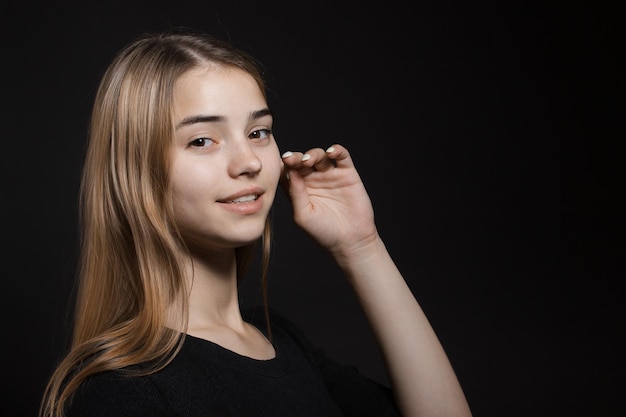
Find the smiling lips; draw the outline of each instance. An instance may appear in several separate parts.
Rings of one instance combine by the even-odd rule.
[[[257,213],[262,210],[264,205],[262,196],[264,192],[262,189],[249,189],[233,195],[218,201],[223,207],[230,211],[240,214],[248,215]]]
[[[258,196],[256,194],[250,195],[243,196],[226,202],[229,203],[235,203],[233,204],[245,203],[257,200]]]
[[[252,186],[235,193],[222,199],[218,200],[218,202],[223,203],[246,203],[257,200],[264,192],[264,188]]]

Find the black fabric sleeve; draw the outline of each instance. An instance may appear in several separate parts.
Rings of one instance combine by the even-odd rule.
[[[400,413],[397,408],[390,388],[359,373],[356,367],[341,365],[328,357],[323,350],[319,349],[313,353],[330,393],[344,413],[348,416],[371,417],[399,417]]]
[[[81,385],[66,408],[65,417],[157,417],[173,417],[177,416],[168,404],[158,389],[151,381],[149,377],[130,377],[114,371],[109,371],[90,377]]]

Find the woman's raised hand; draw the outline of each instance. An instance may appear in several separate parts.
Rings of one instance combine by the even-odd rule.
[[[368,194],[347,149],[341,145],[335,144],[325,150],[321,148],[313,148],[304,153],[291,151],[283,153],[284,170],[281,184],[290,197],[293,207],[294,221],[320,244],[334,255],[347,255],[351,252],[371,243],[378,237],[375,225],[372,205]]]

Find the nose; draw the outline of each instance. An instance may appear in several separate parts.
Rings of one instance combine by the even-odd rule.
[[[249,140],[246,137],[245,140],[237,141],[233,143],[229,150],[229,158],[228,171],[230,176],[234,178],[242,175],[253,176],[257,175],[262,169],[262,163]]]

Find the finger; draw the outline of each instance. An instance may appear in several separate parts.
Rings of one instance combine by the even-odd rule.
[[[345,147],[339,144],[334,144],[325,150],[326,154],[329,159],[333,160],[336,166],[340,168],[347,168],[355,166],[349,152]]]
[[[325,171],[335,166],[334,160],[330,159],[327,154],[323,149],[319,148],[313,148],[305,153],[302,158],[302,162],[304,166],[311,167],[317,171]]]
[[[305,157],[303,162],[304,153],[298,152],[287,151],[282,154],[281,157],[287,173],[291,171],[296,170],[302,175],[307,175],[313,172],[314,170],[310,163],[306,163],[310,156]]]
[[[291,201],[295,218],[297,220],[303,211],[304,212],[309,203],[309,198],[303,178],[298,170],[287,168],[288,180],[283,186],[283,190],[285,190]]]
[[[300,163],[303,155],[303,153],[299,152],[285,151],[281,156],[282,159],[284,164],[292,168],[293,168],[297,167],[295,166]]]

